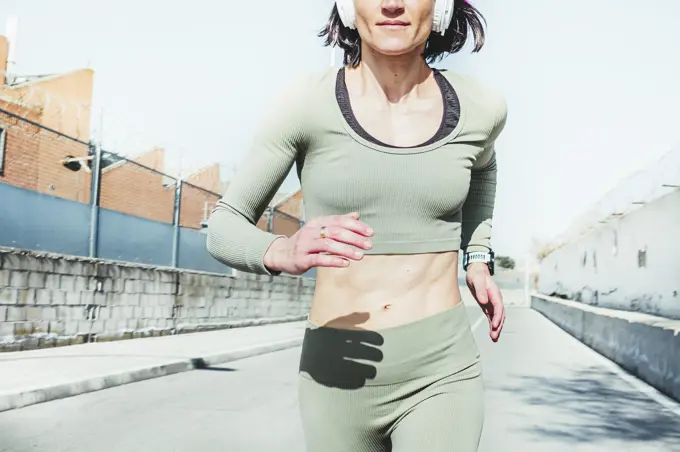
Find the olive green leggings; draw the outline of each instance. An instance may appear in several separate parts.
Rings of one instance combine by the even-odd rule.
[[[299,377],[299,401],[307,452],[477,452],[482,431],[484,414],[484,394],[479,353],[472,334],[464,306],[460,304],[444,312],[406,325],[375,331],[351,331],[308,325],[303,343]]]

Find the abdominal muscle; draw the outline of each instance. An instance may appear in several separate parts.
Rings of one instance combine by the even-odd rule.
[[[367,255],[360,261],[351,261],[348,268],[318,268],[315,291],[310,312],[310,320],[314,325],[345,329],[360,329],[377,330],[406,324],[448,310],[462,301],[458,283],[458,251],[451,252],[413,255]]]

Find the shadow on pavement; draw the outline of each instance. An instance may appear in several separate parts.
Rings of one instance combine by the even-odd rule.
[[[574,443],[589,443],[611,439],[637,442],[658,441],[680,450],[680,418],[643,394],[632,388],[615,375],[596,367],[572,370],[568,375],[552,377],[525,376],[517,375],[509,385],[490,385],[487,389],[511,392],[522,404],[549,407],[544,412],[548,416],[540,416],[545,423],[526,427],[527,433]],[[564,419],[566,422],[554,422],[554,419]]]
[[[235,372],[238,370],[237,369],[225,367],[201,367],[203,368],[198,368],[195,370],[206,371],[229,372]]]
[[[204,359],[200,358],[192,358],[191,361],[194,369],[199,370],[219,371],[226,372],[232,372],[236,371],[236,369],[223,366],[213,366],[208,364]]]

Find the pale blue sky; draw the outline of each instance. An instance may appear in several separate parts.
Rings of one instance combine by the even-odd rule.
[[[439,66],[478,76],[505,93],[509,106],[508,125],[498,142],[499,178],[494,243],[500,253],[522,256],[534,236],[550,237],[564,230],[571,220],[626,175],[664,153],[680,140],[677,123],[680,118],[680,30],[680,1],[660,0],[641,7],[639,0],[596,0],[589,2],[558,2],[542,0],[475,0],[488,19],[488,42],[481,54],[452,56]],[[103,107],[103,139],[110,149],[130,156],[158,144],[167,147],[170,166],[178,166],[181,155],[185,166],[194,168],[218,161],[227,171],[242,160],[269,97],[303,71],[320,69],[329,65],[329,52],[315,35],[331,10],[331,0],[192,1],[128,0],[2,0],[0,7],[0,31],[8,14],[19,16],[18,70],[23,74],[62,72],[88,66],[95,70],[94,137],[98,137],[99,113]],[[296,188],[296,178],[290,177],[285,187]]]

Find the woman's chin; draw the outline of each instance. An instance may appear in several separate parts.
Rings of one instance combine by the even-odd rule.
[[[387,43],[382,43],[378,46],[372,46],[372,49],[378,54],[386,56],[395,57],[409,55],[415,50],[413,45],[400,42],[385,42]]]

